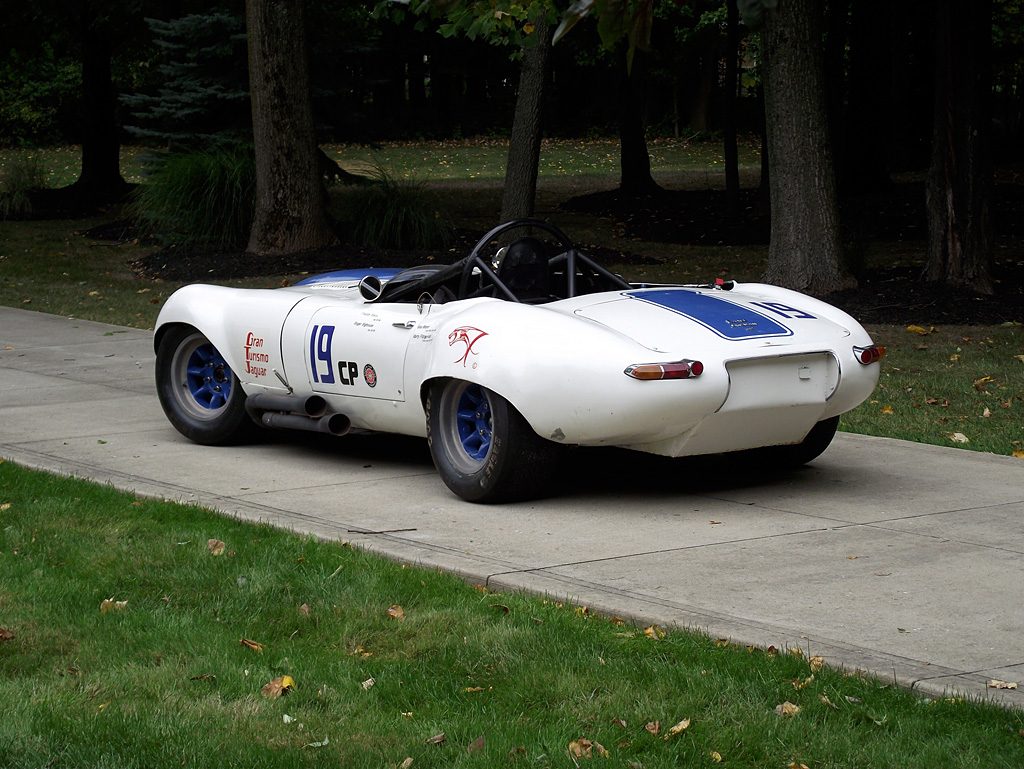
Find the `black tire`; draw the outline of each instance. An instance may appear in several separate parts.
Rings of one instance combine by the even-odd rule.
[[[548,493],[561,467],[565,452],[563,446],[539,437],[516,409],[499,395],[479,385],[459,380],[438,380],[429,387],[425,403],[428,442],[435,466],[447,487],[464,500],[482,503],[497,503],[537,498]]]
[[[802,442],[798,444],[772,447],[760,450],[764,453],[770,464],[778,468],[799,467],[815,459],[827,449],[836,434],[839,422],[839,415],[819,422],[814,426]]]
[[[157,392],[162,407],[169,421],[184,436],[195,442],[206,445],[227,445],[246,441],[255,435],[257,427],[244,408],[245,394],[237,378],[218,351],[202,333],[191,327],[182,325],[171,328],[162,336],[157,350],[155,371]]]

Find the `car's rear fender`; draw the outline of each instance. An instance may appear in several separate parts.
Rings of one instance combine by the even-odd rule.
[[[432,328],[422,330],[410,345],[406,360],[407,375],[421,370],[419,385],[422,398],[431,382],[440,379],[458,379],[478,383],[507,399],[542,437],[571,444],[600,445],[649,440],[684,431],[722,404],[728,392],[728,378],[724,368],[718,367],[696,379],[667,381],[639,381],[624,374],[627,367],[634,364],[669,361],[669,357],[645,348],[608,327],[554,309],[506,302],[483,302],[454,313],[431,313]]]

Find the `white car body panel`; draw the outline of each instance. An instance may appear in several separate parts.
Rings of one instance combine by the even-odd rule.
[[[183,287],[168,300],[157,319],[157,337],[174,323],[197,327],[223,355],[247,393],[320,394],[331,411],[347,415],[353,428],[425,436],[424,385],[439,377],[476,382],[508,399],[540,436],[563,444],[620,446],[675,457],[800,442],[817,422],[852,409],[870,395],[878,379],[879,365],[857,363],[854,347],[872,345],[870,337],[852,317],[816,299],[772,286],[755,284],[720,287],[662,287],[607,291],[535,305],[488,298],[466,299],[440,304],[364,301],[355,278],[328,278],[272,291],[198,285]],[[689,379],[642,381],[624,375],[627,366],[685,360],[701,360],[704,374]]]

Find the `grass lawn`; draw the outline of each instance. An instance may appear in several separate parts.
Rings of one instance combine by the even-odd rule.
[[[726,767],[1018,767],[1024,764],[1024,713],[981,703],[924,699],[854,671],[829,668],[799,651],[743,649],[695,633],[644,628],[528,596],[490,593],[448,575],[397,564],[347,547],[221,516],[199,508],[140,498],[91,483],[34,472],[0,462],[0,674],[4,682],[3,717],[0,721],[0,766],[7,767],[374,767],[575,767],[594,761],[609,767],[721,766]],[[271,699],[263,690],[282,675],[295,681],[291,693]]]

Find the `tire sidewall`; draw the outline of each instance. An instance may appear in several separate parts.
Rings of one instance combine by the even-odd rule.
[[[162,407],[169,421],[184,436],[197,443],[208,445],[221,445],[240,442],[251,438],[256,428],[244,408],[245,395],[237,376],[228,368],[231,379],[229,395],[225,404],[200,418],[196,402],[191,405],[186,401],[193,396],[179,380],[179,361],[181,355],[191,355],[196,348],[204,344],[214,345],[200,332],[191,326],[181,325],[167,330],[161,338],[157,349],[155,371],[157,394]]]

